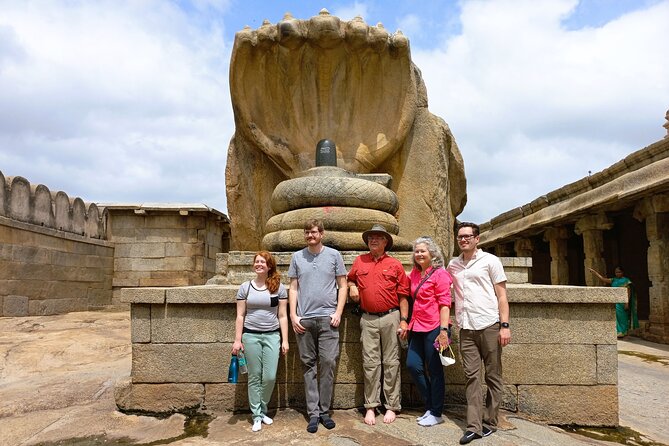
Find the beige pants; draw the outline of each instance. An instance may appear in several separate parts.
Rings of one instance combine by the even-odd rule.
[[[501,360],[502,348],[499,343],[499,322],[489,327],[481,330],[460,329],[460,352],[466,379],[467,419],[467,430],[480,434],[482,433],[482,423],[493,429],[497,428],[498,413],[502,398],[503,385],[502,374],[502,364]],[[485,399],[485,407],[483,407],[482,384],[480,379],[482,359],[485,366],[485,382],[487,386],[487,393]]]
[[[395,411],[401,410],[401,384],[399,346],[397,331],[399,327],[400,311],[395,311],[382,316],[362,314],[360,322],[364,379],[364,407],[368,409],[377,407],[381,405],[380,395],[381,389],[381,374],[383,369],[383,389],[386,408]]]

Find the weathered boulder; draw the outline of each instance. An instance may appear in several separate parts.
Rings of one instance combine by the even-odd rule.
[[[466,199],[463,161],[452,134],[444,121],[428,111],[426,90],[418,68],[411,62],[408,39],[399,32],[390,35],[381,25],[369,26],[359,17],[347,22],[324,11],[308,20],[298,20],[287,14],[277,25],[265,21],[258,30],[245,29],[237,33],[231,59],[230,82],[236,130],[229,147],[226,174],[228,209],[231,221],[232,249],[259,249],[267,222],[273,215],[271,198],[275,187],[284,180],[296,178],[315,165],[314,147],[318,141],[327,138],[337,142],[337,166],[356,174],[383,173],[392,175],[391,190],[397,194],[400,206],[395,214],[399,224],[399,236],[409,241],[423,234],[433,234],[448,253],[452,247],[452,229],[455,217],[463,209]]]

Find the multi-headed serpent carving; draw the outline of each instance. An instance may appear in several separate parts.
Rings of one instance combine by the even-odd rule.
[[[427,98],[419,70],[411,63],[408,39],[399,32],[390,35],[381,25],[369,26],[359,17],[347,22],[324,11],[308,20],[298,20],[287,14],[277,25],[265,21],[258,30],[245,29],[237,33],[231,60],[230,81],[236,131],[229,148],[226,181],[233,249],[257,249],[272,215],[271,198],[274,189],[281,181],[297,177],[314,166],[314,146],[320,139],[327,138],[337,142],[337,165],[353,173],[390,173],[393,177],[391,188],[399,197],[399,208],[396,213],[400,235],[407,239],[429,232],[448,245],[454,216],[461,211],[465,200],[464,171],[459,151],[446,124],[427,110]]]

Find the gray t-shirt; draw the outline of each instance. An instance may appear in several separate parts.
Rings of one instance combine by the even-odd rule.
[[[337,305],[337,289],[336,276],[345,276],[347,272],[341,254],[336,250],[325,246],[321,252],[314,255],[306,248],[296,252],[292,256],[288,273],[289,278],[297,278],[298,286],[297,316],[305,318],[329,316],[335,312]]]
[[[242,284],[239,289],[237,295],[237,300],[246,300],[246,315],[244,321],[244,328],[249,330],[265,332],[279,329],[278,313],[279,303],[279,299],[287,299],[287,293],[285,287],[281,283],[276,293],[271,293],[266,289],[260,290],[256,289],[251,280]]]

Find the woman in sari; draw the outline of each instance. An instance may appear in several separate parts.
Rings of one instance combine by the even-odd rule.
[[[631,280],[624,276],[624,271],[621,266],[617,266],[614,271],[615,277],[609,278],[605,277],[595,270],[591,268],[588,269],[599,278],[603,282],[613,287],[626,287],[628,296],[627,303],[616,303],[616,316],[617,336],[620,338],[626,336],[630,328],[635,329],[639,327],[636,297],[633,284]]]

